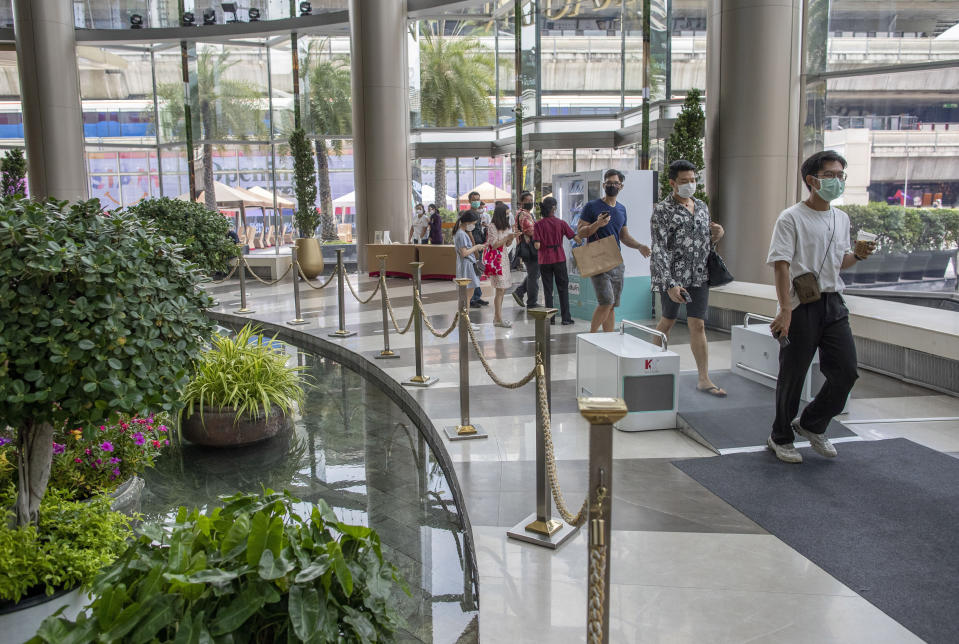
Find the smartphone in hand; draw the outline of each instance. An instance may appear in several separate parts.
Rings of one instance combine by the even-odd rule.
[[[790,343],[788,336],[784,335],[780,332],[773,332],[773,336],[779,343],[782,348],[789,347]]]
[[[681,295],[687,304],[692,302],[692,298],[690,294],[684,289],[683,288],[680,292]]]

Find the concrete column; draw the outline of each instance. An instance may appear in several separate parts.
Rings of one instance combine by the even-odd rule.
[[[407,23],[406,2],[399,0],[349,0],[352,65],[354,171],[356,195],[358,250],[358,267],[366,267],[366,244],[372,243],[375,230],[389,230],[392,241],[406,241],[410,220],[409,107],[407,57]]]
[[[800,115],[801,0],[709,0],[707,23],[707,89],[706,180],[712,216],[723,225],[727,233],[720,249],[737,280],[772,284],[774,272],[764,264],[772,229],[778,215],[783,209],[799,200],[798,186]]]
[[[41,198],[50,197],[72,201],[88,199],[88,190],[76,50],[73,2],[69,0],[13,0],[15,35],[21,91],[30,196]]]

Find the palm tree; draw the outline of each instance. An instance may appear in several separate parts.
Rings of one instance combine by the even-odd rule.
[[[198,100],[203,144],[203,182],[206,207],[216,211],[213,159],[213,140],[231,137],[243,139],[265,135],[267,129],[263,119],[260,103],[263,93],[255,84],[249,81],[226,78],[227,72],[241,61],[236,58],[231,59],[229,50],[223,49],[218,52],[210,46],[200,51],[197,57]],[[173,137],[183,137],[185,130],[183,87],[178,84],[169,84],[158,87],[158,94],[165,104],[160,119]]]
[[[489,125],[494,118],[495,110],[491,97],[495,90],[495,71],[494,54],[473,37],[458,36],[447,38],[443,36],[445,28],[444,21],[439,21],[435,30],[424,29],[420,44],[421,104],[423,125],[436,127],[479,126]],[[445,207],[446,189],[446,167],[445,158],[437,158],[435,165],[435,189],[438,207]]]
[[[348,135],[352,132],[351,75],[348,58],[340,56],[327,60],[320,59],[320,52],[324,45],[324,41],[313,41],[301,69],[307,87],[309,106],[309,126],[316,141],[315,153],[319,172],[319,187],[322,217],[322,241],[332,241],[338,238],[333,218],[332,193],[330,183],[329,158],[330,151],[339,157],[343,152],[343,139],[325,137]]]

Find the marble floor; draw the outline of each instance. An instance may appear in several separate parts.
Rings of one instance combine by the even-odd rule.
[[[847,587],[670,464],[673,459],[716,457],[714,453],[675,430],[615,434],[611,601],[611,642],[907,642],[919,639]],[[582,530],[555,552],[507,539],[505,530],[534,510],[535,425],[533,384],[509,391],[493,384],[473,355],[470,364],[471,420],[487,430],[490,438],[446,443],[465,497],[475,539],[479,580],[479,639],[483,642],[573,642],[585,640],[586,544]],[[863,370],[842,423],[865,440],[902,436],[937,450],[959,455],[959,399]],[[560,479],[570,507],[579,507],[586,485],[587,425],[577,412],[575,398],[575,334],[588,331],[588,323],[579,320],[574,326],[551,326],[553,432]],[[533,368],[533,320],[507,296],[503,315],[514,323],[512,329],[493,328],[490,307],[471,311],[481,349],[495,372],[503,379],[516,380]],[[424,373],[440,378],[431,388],[410,390],[438,428],[459,422],[457,330],[444,339],[424,336]],[[383,344],[379,296],[363,306],[346,293],[346,326],[358,335],[340,340],[347,348],[373,359]],[[279,325],[293,317],[292,284],[287,282],[268,287],[250,283],[248,294],[255,319]],[[306,332],[325,335],[337,326],[336,291],[331,288],[320,291],[301,287]],[[455,289],[450,282],[424,282],[422,299],[433,326],[445,330],[455,313]],[[398,381],[414,375],[413,336],[390,334],[390,344],[400,359],[376,362]],[[411,281],[388,279],[389,294],[401,326],[412,312]],[[713,370],[729,369],[729,334],[709,330],[709,359]],[[685,328],[679,323],[670,336],[670,349],[679,353],[683,371],[696,369]],[[236,281],[210,288],[224,313],[239,308]],[[350,276],[362,297],[371,292],[376,281],[356,274]]]

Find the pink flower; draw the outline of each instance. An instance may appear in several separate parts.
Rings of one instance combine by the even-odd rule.
[[[59,444],[55,442],[53,442],[53,453],[56,454],[60,454],[64,453],[65,449],[66,446],[63,444]]]
[[[91,451],[88,447],[86,450],[85,448],[85,454],[87,455],[91,455]]]
[[[78,457],[73,460],[77,463],[82,463],[82,459]]]
[[[110,460],[111,465],[112,464],[116,464],[120,463],[122,459],[116,457],[112,457]]]
[[[164,440],[164,445],[169,445],[169,440]]]
[[[160,446],[160,442],[157,440],[153,440],[152,443],[155,448],[159,448]]]
[[[100,431],[106,431],[106,427],[102,425],[99,428]]]
[[[132,436],[134,441],[138,445],[142,445],[146,442],[143,434],[139,432],[135,432]]]
[[[168,430],[168,428],[164,425],[160,425],[159,430],[162,432],[167,432]]]
[[[120,471],[118,468],[114,468],[112,471],[110,478],[112,480],[120,476]]]
[[[114,448],[112,444],[108,441],[104,441],[100,446],[101,450],[105,451],[106,452],[112,452]]]

